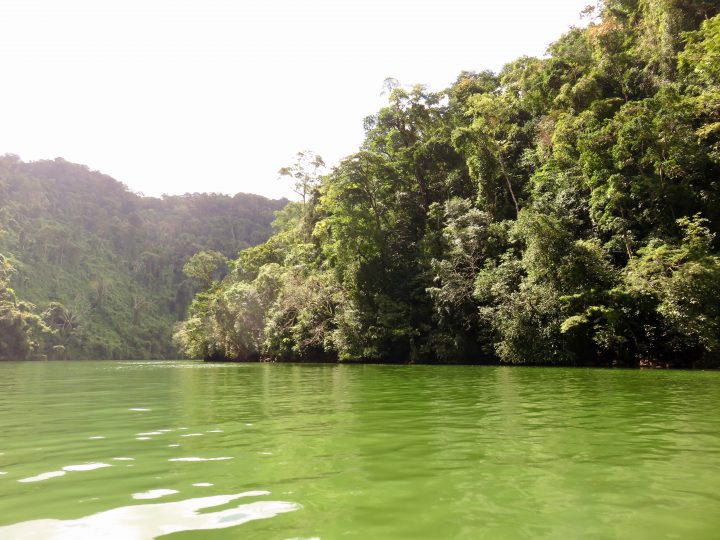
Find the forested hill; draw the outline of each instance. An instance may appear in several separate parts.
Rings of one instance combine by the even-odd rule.
[[[265,244],[242,252],[231,274],[198,295],[176,337],[188,354],[208,358],[246,359],[429,362],[481,362],[699,366],[717,365],[720,355],[720,260],[716,235],[720,226],[720,21],[718,0],[605,0],[591,13],[588,27],[569,31],[550,46],[546,58],[522,57],[498,72],[463,72],[451,87],[439,93],[389,82],[389,104],[365,120],[366,138],[360,150],[322,178],[298,174],[307,202],[290,205],[284,213],[282,229]]]
[[[151,199],[131,192],[120,182],[86,167],[59,159],[26,163],[11,154],[0,158],[0,358],[50,357],[95,358],[168,358],[178,355],[171,339],[173,324],[182,318],[199,282],[183,273],[183,265],[198,251],[211,251],[215,260],[236,257],[240,250],[264,242],[270,235],[274,213],[287,203],[252,195],[191,194]]]

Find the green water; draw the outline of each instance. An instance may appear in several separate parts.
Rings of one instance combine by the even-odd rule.
[[[720,538],[720,373],[500,367],[217,365],[188,362],[47,362],[0,364],[0,539],[99,538],[135,539],[162,536],[175,539],[236,538],[286,539],[559,538]]]

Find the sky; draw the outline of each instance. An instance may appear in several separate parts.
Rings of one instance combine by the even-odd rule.
[[[329,167],[356,150],[363,140],[363,118],[383,107],[382,82],[391,76],[408,85],[421,83],[436,91],[448,87],[462,70],[498,69],[521,55],[542,56],[548,46],[572,25],[582,25],[579,13],[592,0],[34,0],[0,0],[0,153],[15,153],[25,160],[61,158],[90,166],[125,183],[133,191],[154,196],[191,192],[255,193],[271,197],[293,196],[288,183],[278,178],[277,170],[292,163],[296,152],[309,149],[322,156]]]

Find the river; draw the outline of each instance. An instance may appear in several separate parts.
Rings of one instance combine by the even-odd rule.
[[[194,362],[64,362],[0,363],[0,539],[147,539],[162,536],[179,539],[236,538],[284,539],[297,538],[429,539],[648,538],[714,539],[720,536],[720,372],[707,372],[451,366],[216,364]]]

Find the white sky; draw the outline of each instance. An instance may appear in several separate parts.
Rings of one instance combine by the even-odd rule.
[[[103,172],[148,195],[208,191],[228,193],[249,192],[275,197],[292,195],[286,184],[276,178],[278,168],[290,164],[297,150],[314,149],[330,165],[356,150],[363,138],[362,119],[382,106],[382,81],[393,76],[405,84],[424,83],[436,91],[448,86],[462,70],[497,69],[522,54],[542,55],[546,47],[573,24],[580,24],[579,13],[591,0],[45,0],[0,0],[0,153],[16,153],[26,160],[61,157]]]

